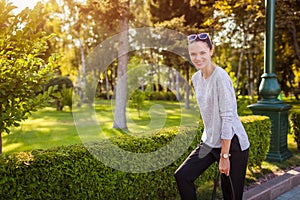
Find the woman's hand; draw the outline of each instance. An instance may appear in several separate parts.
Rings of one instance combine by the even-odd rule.
[[[229,176],[230,172],[230,162],[229,158],[222,158],[221,156],[219,163],[219,169],[220,173],[223,173],[227,176]]]

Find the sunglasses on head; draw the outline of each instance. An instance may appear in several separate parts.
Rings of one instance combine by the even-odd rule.
[[[192,42],[198,39],[201,40],[205,40],[209,37],[207,33],[201,33],[199,34],[192,34],[188,36],[188,41],[191,42]]]

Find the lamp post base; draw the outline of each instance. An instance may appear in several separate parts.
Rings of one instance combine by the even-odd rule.
[[[288,118],[288,113],[292,106],[287,104],[285,104],[281,101],[277,101],[276,103],[266,103],[263,101],[259,101],[258,103],[248,106],[252,111],[254,115],[261,115],[268,116],[270,119],[272,123],[271,134],[270,147],[269,151],[267,155],[267,160],[272,161],[283,161],[291,157],[292,153],[288,150],[287,143],[288,123],[289,125]]]

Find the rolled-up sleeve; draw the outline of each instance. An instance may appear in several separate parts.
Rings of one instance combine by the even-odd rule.
[[[221,139],[232,139],[233,135],[233,127],[232,129],[233,123],[233,107],[235,99],[234,90],[232,84],[232,83],[229,77],[224,77],[217,79],[217,84],[219,108],[219,112],[221,120]]]

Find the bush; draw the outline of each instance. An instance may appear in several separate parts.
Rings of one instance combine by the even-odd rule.
[[[251,167],[261,166],[262,163],[265,159],[269,150],[270,145],[271,131],[271,122],[269,118],[265,116],[245,116],[241,117],[242,121],[249,138],[250,144],[249,159],[248,166]]]
[[[178,194],[176,183],[173,175],[175,171],[188,155],[197,145],[200,141],[203,125],[198,128],[167,128],[154,133],[151,137],[143,138],[138,138],[125,135],[111,139],[111,142],[117,145],[122,149],[133,152],[151,152],[161,148],[170,142],[173,138],[179,134],[183,136],[183,139],[194,131],[199,131],[188,150],[178,159],[170,165],[158,170],[145,173],[128,173],[119,171],[106,166],[91,155],[87,149],[82,145],[76,145],[45,150],[36,150],[29,152],[22,152],[4,156],[0,158],[0,185],[1,189],[0,194],[0,199],[102,199],[106,200],[113,199],[123,200],[134,199],[149,199],[153,200],[160,199],[174,199]],[[251,116],[253,117],[241,118],[248,132],[251,143],[250,151],[249,166],[253,166],[260,165],[265,158],[267,153],[270,134],[270,123],[267,117],[257,116]],[[217,168],[215,164],[205,172],[198,181],[203,182],[214,179]],[[92,147],[99,152],[106,149],[105,140],[91,144],[90,151]],[[128,167],[137,167],[145,164],[137,162]]]
[[[72,101],[73,85],[72,81],[67,77],[63,76],[59,76],[52,79],[46,84],[45,89],[48,90],[48,88],[52,86],[56,86],[56,89],[51,95],[55,102],[56,108],[58,111],[62,111],[64,106],[66,105],[69,106],[70,110],[72,110]]]
[[[177,101],[177,97],[176,96],[173,92],[169,91],[167,92],[150,92],[148,95],[148,100],[158,100],[173,101]]]
[[[140,112],[140,111],[143,106],[143,105],[145,98],[145,92],[144,92],[140,90],[134,90],[131,95],[130,98],[131,101],[129,101],[130,105],[134,108],[136,108],[138,112],[138,116],[139,118],[141,117]]]
[[[294,112],[293,111],[290,115],[289,119],[291,130],[290,128],[291,134],[292,134],[297,145],[297,149],[299,149],[300,151],[300,113]]]

